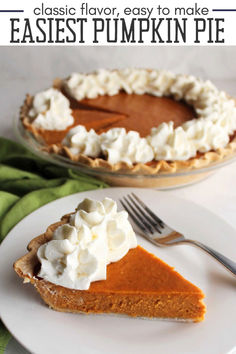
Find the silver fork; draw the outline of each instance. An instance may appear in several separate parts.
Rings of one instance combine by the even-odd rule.
[[[180,233],[176,231],[163,222],[151,209],[147,207],[144,203],[138,196],[133,193],[122,198],[120,202],[131,218],[137,227],[141,235],[154,244],[158,246],[169,246],[181,244],[190,244],[196,246],[200,248],[212,256],[226,268],[234,275],[236,275],[236,263],[218,252],[207,246],[197,241],[187,239]]]

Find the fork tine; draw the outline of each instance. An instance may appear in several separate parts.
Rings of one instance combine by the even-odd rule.
[[[134,198],[131,197],[131,195],[127,195],[127,196],[130,200],[136,207],[147,221],[151,224],[152,228],[153,226],[155,230],[161,234],[161,230],[158,228],[157,223],[157,222],[152,219],[146,214],[145,209],[142,209],[137,203],[134,199]],[[159,223],[158,224],[159,226]]]
[[[131,193],[134,198],[138,201],[149,215],[157,222],[158,222],[159,226],[162,228],[164,228],[165,227],[165,223],[155,214],[151,211],[141,199],[140,201],[140,198],[132,192],[133,193]]]
[[[144,232],[149,232],[153,234],[153,231],[150,225],[145,222],[145,220],[143,220],[142,215],[138,214],[136,211],[127,199],[124,196],[124,200],[123,202],[120,198],[120,202],[124,208],[137,226]],[[136,213],[137,215],[139,217],[136,217]],[[124,202],[125,200],[126,204]],[[126,205],[127,203],[128,205],[128,206]]]
[[[129,207],[133,212],[141,221],[145,226],[147,230],[148,231],[153,234],[154,232],[153,228],[152,227],[145,219],[144,217],[143,219],[143,213],[141,213],[135,209],[135,208],[129,201],[125,196],[124,199],[125,200]]]
[[[147,232],[147,231],[144,225],[139,222],[139,221],[132,213],[120,198],[120,202],[123,207],[127,212],[128,214],[134,222],[143,232]]]

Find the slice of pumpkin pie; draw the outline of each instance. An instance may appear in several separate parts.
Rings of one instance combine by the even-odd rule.
[[[14,267],[17,274],[27,282],[31,282],[44,300],[50,307],[58,311],[86,313],[109,313],[122,314],[137,317],[179,319],[197,322],[204,320],[205,306],[203,302],[204,294],[200,289],[185,279],[171,267],[161,260],[148,252],[137,244],[136,238],[125,211],[117,212],[117,203],[106,197],[102,202],[86,199],[79,205],[75,212],[62,217],[61,221],[49,226],[46,232],[32,240],[28,246],[29,253],[15,262]]]

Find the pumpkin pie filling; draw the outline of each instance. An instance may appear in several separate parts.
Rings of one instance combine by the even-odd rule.
[[[96,132],[118,122],[122,122],[127,117],[121,114],[110,113],[93,110],[89,110],[78,108],[74,108],[72,111],[72,115],[74,119],[74,124],[70,126],[64,130],[43,130],[41,129],[37,131],[42,138],[46,145],[58,144],[62,142],[69,130],[78,125],[83,125],[87,130],[94,129]]]
[[[87,99],[80,101],[80,105],[82,105],[89,108],[100,109],[107,112],[114,112],[126,115],[127,118],[121,122],[113,122],[108,126],[99,130],[99,133],[104,132],[111,128],[122,127],[126,129],[126,131],[134,130],[138,132],[142,138],[146,136],[150,133],[151,128],[158,127],[161,123],[166,122],[173,121],[176,128],[187,121],[192,119],[197,116],[193,108],[188,105],[184,102],[177,101],[172,98],[164,97],[157,97],[147,94],[140,95],[134,94],[127,94],[123,91],[118,94],[113,96],[100,96],[94,99]]]
[[[83,125],[88,130],[93,129],[99,134],[107,131],[112,128],[122,127],[128,131],[133,130],[138,131],[142,138],[149,134],[152,127],[156,127],[165,122],[173,121],[175,127],[182,125],[185,122],[192,119],[196,115],[193,108],[183,102],[178,102],[171,98],[163,97],[156,97],[148,94],[142,95],[133,94],[131,95],[122,92],[113,96],[101,96],[95,99],[89,99],[77,101],[70,98],[70,105],[74,119],[74,124],[63,130],[41,130],[40,134],[46,144],[48,145],[61,143],[64,138],[70,129],[77,125]]]
[[[200,289],[185,279],[172,268],[161,260],[151,254],[138,245],[136,248],[129,251],[128,254],[119,261],[108,265],[107,270],[107,279],[102,281],[93,282],[88,290],[72,290],[47,282],[42,279],[36,278],[32,281],[40,294],[48,305],[56,310],[69,312],[96,313],[112,313],[128,315],[134,317],[163,318],[189,320],[196,322],[203,321],[205,313],[205,306],[203,302],[204,294]],[[55,292],[59,295],[54,296]]]

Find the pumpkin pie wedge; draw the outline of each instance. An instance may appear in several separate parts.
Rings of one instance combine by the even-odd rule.
[[[15,262],[14,267],[17,274],[27,282],[31,282],[39,293],[44,301],[52,308],[59,311],[93,314],[104,313],[112,313],[138,317],[175,319],[198,322],[204,320],[205,306],[203,302],[204,294],[199,288],[185,279],[170,266],[141,247],[139,246],[130,250],[122,259],[107,266],[107,280],[93,281],[88,290],[76,290],[57,285],[38,277],[40,266],[37,256],[37,251],[40,246],[51,240],[54,230],[68,221],[70,215],[66,215],[61,221],[50,226],[45,233],[32,240],[28,246],[29,253],[24,256]]]
[[[118,113],[109,112],[105,112],[101,110],[91,109],[88,107],[83,108],[82,106],[72,101],[71,103],[72,109],[72,115],[74,119],[74,123],[63,130],[49,130],[45,129],[35,128],[31,121],[27,115],[29,111],[33,101],[33,97],[27,96],[25,103],[21,110],[22,120],[25,127],[33,133],[36,137],[41,138],[46,145],[49,146],[53,144],[60,144],[67,134],[69,130],[78,125],[82,125],[88,130],[93,129],[97,132],[102,130],[106,130],[110,125],[117,124],[122,124],[122,121],[126,119],[126,115]]]
[[[41,136],[46,144],[49,145],[61,143],[70,129],[80,124],[84,126],[88,130],[93,129],[97,132],[103,130],[104,130],[112,124],[119,124],[123,119],[127,118],[123,115],[111,113],[106,113],[98,111],[93,111],[78,109],[74,109],[72,113],[74,120],[74,124],[66,129],[61,131],[41,130]]]

